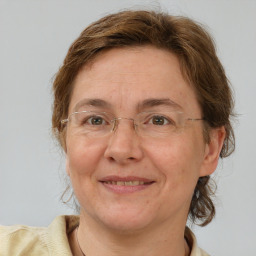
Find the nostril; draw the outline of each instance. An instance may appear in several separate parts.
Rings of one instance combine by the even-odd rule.
[[[110,158],[109,156],[109,161],[112,162],[116,162],[117,158],[116,160],[115,158],[111,156]],[[127,161],[132,161],[137,159],[133,157],[129,157],[125,159],[127,160],[125,161],[129,160]]]
[[[115,162],[115,159],[113,157],[109,157],[109,161],[111,162]]]

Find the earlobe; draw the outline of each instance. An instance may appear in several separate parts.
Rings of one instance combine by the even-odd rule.
[[[204,159],[201,170],[200,171],[200,177],[209,175],[213,173],[216,169],[218,164],[219,157],[224,141],[226,133],[224,126],[210,130],[210,135],[209,133],[210,138],[210,142],[206,145],[205,150]]]

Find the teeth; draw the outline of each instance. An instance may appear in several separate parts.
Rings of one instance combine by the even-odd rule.
[[[142,181],[107,181],[104,183],[109,184],[121,186],[134,186],[143,185],[146,183]]]

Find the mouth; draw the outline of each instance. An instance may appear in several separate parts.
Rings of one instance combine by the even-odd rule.
[[[155,183],[155,181],[144,178],[138,177],[123,177],[113,176],[109,176],[100,180],[100,181],[104,186],[104,187],[113,192],[120,194],[131,193],[143,190],[149,187],[153,184]]]
[[[120,186],[135,186],[144,185],[148,185],[153,183],[153,181],[151,182],[137,181],[137,180],[135,181],[104,181],[106,182],[102,181],[104,182],[102,183],[109,184]]]

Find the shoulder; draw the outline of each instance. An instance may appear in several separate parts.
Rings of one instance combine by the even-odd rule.
[[[0,249],[0,255],[25,255],[26,252],[32,255],[48,255],[48,249],[47,244],[45,240],[45,228],[38,228],[18,225],[17,226],[5,227],[0,226],[0,238],[1,242]]]
[[[71,256],[67,235],[78,222],[79,221],[78,217],[74,216],[60,216],[55,218],[53,222],[47,227],[32,227],[20,225],[10,226],[8,227],[4,226],[0,226],[0,255],[10,256],[17,255],[31,256],[34,255],[42,256],[47,255],[67,255]]]
[[[187,227],[186,226],[185,234],[185,238],[190,248],[191,252],[190,256],[211,256],[202,249],[200,248],[199,247],[197,243],[197,240],[193,232]]]

